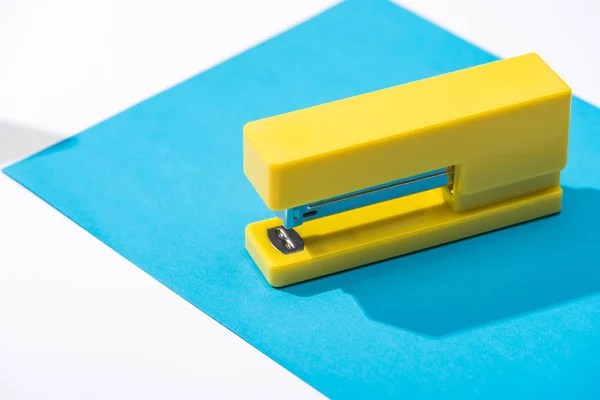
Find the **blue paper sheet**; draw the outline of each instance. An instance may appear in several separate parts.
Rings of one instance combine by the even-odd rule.
[[[272,216],[242,173],[242,125],[250,120],[492,61],[495,57],[395,5],[382,1],[352,1],[343,3],[305,23],[22,162],[7,168],[5,172],[152,276],[326,395],[335,398],[399,396],[405,398],[526,398],[593,398],[600,390],[600,245],[600,110],[580,100],[574,99],[568,168],[563,173],[564,207],[563,214],[280,290],[270,288],[244,250],[244,228],[248,223]]]

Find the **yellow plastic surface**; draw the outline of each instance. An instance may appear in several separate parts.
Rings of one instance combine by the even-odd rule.
[[[305,248],[300,252],[284,255],[272,246],[267,237],[266,230],[281,225],[281,221],[275,218],[250,224],[246,229],[246,248],[270,284],[279,287],[315,278],[456,240],[559,212],[561,208],[562,191],[560,187],[554,187],[534,194],[507,201],[501,204],[456,213],[445,204],[441,188],[316,220],[295,228],[305,241]]]
[[[295,229],[304,240],[304,250],[284,255],[269,242],[266,230],[282,224],[275,218],[251,224],[246,228],[246,248],[272,286],[284,286],[449,242],[559,212],[561,208],[560,170],[566,166],[571,97],[571,90],[535,53],[476,67],[249,123],[244,127],[244,171],[269,208],[276,211],[313,202],[445,167],[454,167],[453,188],[445,187],[310,221]]]
[[[244,172],[268,207],[276,211],[317,201],[444,167],[455,166],[455,194],[449,201],[456,211],[486,204],[498,200],[494,189],[544,175],[555,176],[566,164],[571,90],[544,61],[532,53],[357,96],[248,123],[244,128]],[[528,193],[527,186],[515,191],[510,196]]]

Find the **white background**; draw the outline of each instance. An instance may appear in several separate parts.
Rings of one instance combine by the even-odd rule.
[[[173,293],[4,175],[0,175],[0,398],[231,398],[320,397],[317,392]],[[327,8],[335,1],[182,1],[100,0],[96,1],[56,0],[0,0],[0,166],[4,166],[73,134],[234,55]],[[571,85],[577,95],[600,106],[600,3],[594,0],[406,0],[399,3],[503,58],[535,50]]]

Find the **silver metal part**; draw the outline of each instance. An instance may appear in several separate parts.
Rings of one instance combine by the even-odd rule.
[[[435,170],[385,184],[369,188],[348,194],[335,197],[325,200],[277,212],[277,216],[283,221],[283,225],[287,231],[308,221],[343,212],[408,195],[445,186],[452,187],[454,167]]]
[[[288,254],[296,252],[303,250],[304,246],[304,242],[300,236],[295,230],[291,229],[287,229],[282,226],[277,227],[273,228],[267,230],[267,235],[270,241],[273,246],[284,254]]]

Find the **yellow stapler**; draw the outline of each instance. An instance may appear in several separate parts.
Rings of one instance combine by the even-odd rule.
[[[560,171],[566,166],[571,98],[571,90],[537,54],[528,54],[251,122],[244,126],[244,173],[267,205],[278,217],[249,224],[246,229],[246,249],[271,285],[281,287],[427,248],[559,212],[561,207]]]

